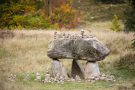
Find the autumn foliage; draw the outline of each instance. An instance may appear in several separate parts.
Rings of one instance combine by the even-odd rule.
[[[75,26],[75,23],[76,25],[78,23],[77,18],[77,13],[76,15],[77,11],[76,10],[72,8],[69,4],[65,4],[61,5],[59,8],[55,8],[53,11],[51,16],[50,17],[51,23],[55,24],[59,24],[58,25],[60,28],[63,27],[71,28]]]
[[[1,3],[0,6],[0,12],[3,12],[1,13],[0,14],[0,28],[3,29],[24,29],[22,28],[31,29],[38,29],[53,28],[57,29],[62,28],[72,28],[76,26],[78,22],[78,15],[77,17],[78,11],[76,10],[71,6],[72,0],[48,0],[49,2],[50,3],[46,3],[47,0],[41,0],[37,1],[35,0],[31,2],[31,0],[24,0],[26,1],[21,0],[19,1],[11,0],[9,1],[13,3],[5,2]],[[49,10],[50,13],[49,17],[46,12]],[[48,8],[48,9],[46,8],[47,6]]]

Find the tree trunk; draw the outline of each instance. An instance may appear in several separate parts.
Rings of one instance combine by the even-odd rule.
[[[51,16],[52,11],[51,0],[45,0],[45,6],[46,12],[49,18],[50,15]]]

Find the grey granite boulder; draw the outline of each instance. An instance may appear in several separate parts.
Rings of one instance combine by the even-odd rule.
[[[71,75],[74,79],[77,76],[81,77],[82,79],[91,77],[92,76],[99,76],[100,74],[100,72],[98,64],[95,62],[102,60],[109,54],[110,50],[96,38],[90,35],[84,35],[84,30],[83,32],[82,30],[80,35],[61,34],[57,34],[57,32],[55,32],[54,39],[49,45],[49,48],[47,54],[53,61],[52,68],[54,78],[55,76],[56,78],[56,73],[60,73],[63,77],[67,77],[67,74],[62,64],[59,60],[60,59],[73,59],[72,66]],[[79,60],[83,60],[87,61],[87,63],[84,69],[79,62]]]
[[[62,35],[64,36],[60,35],[55,36],[55,39],[49,44],[49,48],[47,53],[50,58],[57,59],[65,59],[63,58],[70,59],[82,60],[91,61],[98,61],[102,60],[109,54],[110,50],[96,38],[88,35],[81,36],[77,35],[64,35],[66,34]]]
[[[100,72],[99,68],[98,63],[94,62],[88,62],[86,63],[85,72],[85,78],[88,78],[92,76],[97,76],[97,78],[100,74]]]
[[[57,76],[58,73],[59,75],[60,76],[64,78],[64,79],[68,79],[67,73],[62,63],[58,60],[53,60],[52,65],[52,75],[53,77]]]

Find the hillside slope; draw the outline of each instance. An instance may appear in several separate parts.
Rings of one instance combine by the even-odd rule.
[[[84,20],[92,22],[95,21],[93,22],[98,21],[106,21],[110,20],[108,21],[112,20],[113,15],[117,14],[116,15],[121,19],[124,19],[124,12],[127,6],[128,5],[124,3],[122,4],[107,4],[99,3],[95,3],[94,0],[75,0],[73,6],[74,4],[74,7],[83,12],[84,12],[85,18],[84,16]]]

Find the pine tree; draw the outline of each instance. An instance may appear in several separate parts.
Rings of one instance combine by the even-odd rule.
[[[125,31],[130,32],[128,31],[132,31],[135,32],[135,0],[129,0],[129,6],[125,13],[126,15],[125,29]],[[135,38],[131,41],[133,41],[132,44],[134,48],[135,46]]]
[[[126,11],[125,14],[126,16],[125,21],[126,19],[125,24],[125,31],[135,31],[135,0],[130,0],[129,5],[129,6]]]

